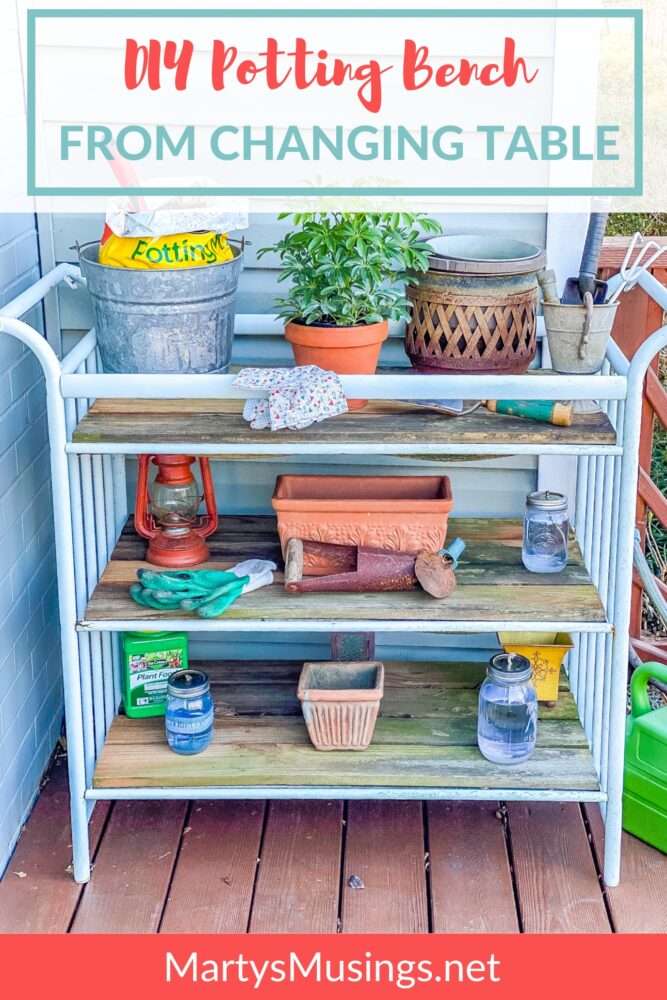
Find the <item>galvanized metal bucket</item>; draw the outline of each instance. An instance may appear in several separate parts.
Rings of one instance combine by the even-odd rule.
[[[555,371],[565,374],[594,374],[600,370],[604,361],[608,342],[619,303],[594,305],[591,300],[590,306],[543,302],[542,306],[552,367]]]
[[[106,372],[129,374],[170,374],[227,373],[230,364],[233,336],[236,292],[243,261],[243,251],[232,245],[233,260],[191,268],[141,270],[104,266],[98,262],[99,243],[80,250],[80,265],[90,295],[103,367]]]

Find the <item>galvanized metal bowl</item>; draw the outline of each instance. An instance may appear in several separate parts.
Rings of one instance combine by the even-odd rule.
[[[84,248],[80,254],[80,265],[90,295],[103,368],[108,373],[151,374],[227,373],[231,359],[237,286],[243,263],[243,252],[232,245],[233,258],[223,262],[188,268],[139,270],[106,266],[98,262],[99,243]]]

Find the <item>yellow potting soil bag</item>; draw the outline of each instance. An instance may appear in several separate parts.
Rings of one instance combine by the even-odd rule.
[[[150,237],[118,237],[109,228],[105,227],[99,251],[99,263],[108,266],[130,269],[165,269],[194,267],[222,262],[232,259],[233,253],[227,241],[227,236],[213,231],[182,233],[164,236]]]

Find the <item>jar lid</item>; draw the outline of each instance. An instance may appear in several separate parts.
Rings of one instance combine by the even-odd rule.
[[[537,491],[529,493],[526,497],[526,501],[527,507],[544,510],[556,511],[567,510],[568,505],[568,501],[566,496],[560,493],[546,490],[548,491]]]
[[[503,682],[517,683],[529,680],[532,674],[532,665],[527,658],[518,653],[498,653],[489,660],[489,672],[497,679]]]
[[[209,689],[210,685],[208,675],[201,669],[189,669],[177,671],[170,676],[168,680],[168,695],[173,697],[190,698],[205,694]]]

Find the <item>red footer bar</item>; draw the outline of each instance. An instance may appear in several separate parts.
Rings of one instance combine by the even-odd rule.
[[[430,997],[470,996],[517,1000],[578,1000],[603,994],[641,996],[658,987],[662,978],[659,968],[665,938],[657,935],[468,935],[273,935],[5,935],[0,938],[0,965],[3,997],[42,997],[46,1000],[150,1000],[157,997],[262,997],[319,998],[426,996]]]

